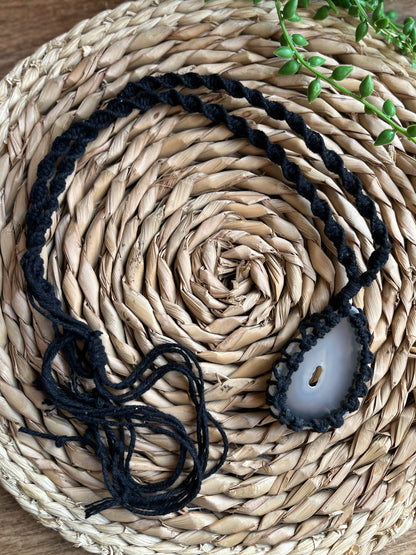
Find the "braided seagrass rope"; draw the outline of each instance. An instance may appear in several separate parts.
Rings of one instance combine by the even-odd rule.
[[[415,247],[414,145],[397,138],[389,148],[374,147],[373,140],[383,126],[352,101],[324,86],[321,98],[310,107],[305,94],[310,78],[301,74],[282,80],[275,75],[281,64],[273,55],[279,37],[273,1],[254,7],[245,0],[223,0],[152,3],[148,0],[126,4],[82,23],[20,64],[0,86],[1,109],[0,134],[6,220],[2,223],[3,299],[0,323],[2,343],[0,466],[2,482],[27,510],[87,551],[126,553],[230,553],[236,549],[248,555],[261,552],[319,555],[376,552],[412,525],[415,510],[414,465],[415,311],[412,306]],[[332,297],[334,278],[338,291],[346,281],[318,220],[312,220],[309,203],[299,201],[260,151],[207,124],[205,118],[170,109],[152,109],[135,125],[131,116],[97,137],[71,176],[43,256],[49,279],[60,291],[68,312],[101,331],[111,358],[111,375],[116,382],[140,361],[137,356],[170,335],[202,357],[207,405],[231,439],[230,454],[219,473],[205,481],[192,509],[151,520],[114,507],[85,521],[83,506],[107,494],[96,457],[74,442],[57,449],[54,442],[16,432],[21,424],[36,430],[73,435],[80,430],[40,404],[44,397],[31,386],[50,336],[48,322],[28,305],[19,261],[25,247],[21,231],[37,166],[56,137],[75,119],[84,119],[131,81],[154,72],[183,71],[220,72],[224,77],[241,80],[303,115],[309,126],[323,134],[327,145],[343,155],[347,167],[360,177],[368,194],[375,200],[392,237],[393,253],[379,279],[358,294],[353,304],[366,312],[376,354],[369,395],[341,428],[318,436],[308,431],[292,432],[271,418],[264,403],[265,375],[274,361],[273,355],[296,330],[307,311],[321,310]],[[235,332],[226,344],[206,345],[200,331],[180,311],[176,334],[162,308],[169,309],[162,255],[155,268],[153,240],[149,247],[150,225],[135,227],[131,207],[149,182],[152,187],[137,208],[139,219],[150,213],[149,224],[155,225],[160,197],[171,212],[179,191],[191,188],[186,176],[195,176],[190,200],[181,211],[194,217],[197,227],[218,205],[231,212],[219,234],[233,247],[245,229],[254,236],[279,223],[278,254],[265,254],[275,264],[269,277],[273,303],[280,302],[274,327],[266,321],[246,330],[239,344]],[[303,11],[301,28],[313,51],[327,57],[329,72],[337,63],[356,66],[347,83],[354,91],[368,72],[373,76],[376,102],[389,95],[403,124],[415,123],[414,73],[394,51],[370,35],[357,47],[352,25],[335,17],[319,23]],[[271,139],[283,146],[329,201],[336,220],[342,224],[363,272],[373,245],[367,226],[319,162],[283,124],[278,126],[243,102],[224,100],[226,106],[267,132]],[[176,463],[172,447],[149,434],[135,452],[133,463],[136,471],[157,478]],[[193,411],[187,411],[186,389],[177,379],[156,386],[148,402],[182,417],[192,432]],[[146,342],[136,321],[127,319],[135,308],[131,286],[153,303],[143,322]],[[154,243],[168,249],[166,265],[177,240],[169,221],[157,225],[162,237]],[[136,249],[131,237],[143,242],[143,255],[149,263],[143,285],[135,271]],[[212,436],[211,465],[220,458],[221,437]],[[174,275],[179,299],[181,294],[186,275]],[[197,260],[204,244],[193,252],[195,240],[186,254]],[[212,332],[227,319],[213,314]],[[239,189],[233,194],[220,192],[230,181]],[[224,95],[212,94],[205,100],[223,103]],[[135,179],[144,169],[149,171],[136,187]],[[60,377],[65,378],[66,368],[58,359]],[[242,341],[246,336],[257,343],[247,346]],[[115,279],[126,281],[120,292]],[[186,270],[183,256],[177,270]],[[240,213],[252,219],[237,220]],[[111,183],[115,171],[120,178]]]
[[[368,196],[363,194],[361,181],[344,167],[341,157],[326,148],[321,136],[307,127],[302,117],[289,111],[281,104],[269,101],[258,91],[249,89],[239,82],[227,80],[218,75],[203,76],[191,73],[183,75],[169,74],[159,77],[146,77],[137,83],[131,83],[103,110],[94,112],[86,122],[75,122],[59,137],[55,138],[50,152],[38,166],[37,177],[30,194],[31,205],[26,216],[27,230],[27,250],[21,259],[31,304],[53,323],[56,336],[47,349],[43,359],[41,382],[49,403],[61,410],[68,412],[89,427],[82,437],[52,436],[25,428],[20,430],[39,437],[55,439],[58,447],[75,440],[90,445],[101,460],[104,479],[112,497],[88,506],[87,517],[117,504],[140,514],[155,516],[180,510],[196,497],[200,489],[202,480],[217,471],[225,461],[228,445],[222,426],[205,410],[202,372],[196,358],[183,346],[164,344],[154,348],[133,371],[131,375],[115,386],[106,375],[106,353],[98,334],[83,323],[65,314],[51,284],[44,277],[44,264],[41,255],[47,230],[52,224],[52,215],[59,207],[58,198],[65,188],[66,178],[74,171],[76,160],[83,155],[88,144],[97,138],[99,130],[107,128],[116,118],[127,117],[135,109],[145,111],[160,103],[182,106],[187,112],[201,112],[214,123],[224,123],[235,136],[247,138],[251,144],[265,150],[269,159],[281,166],[284,176],[296,185],[299,193],[310,201],[313,214],[324,222],[324,232],[336,247],[339,261],[345,266],[349,281],[334,297],[322,313],[313,315],[310,323],[303,323],[299,352],[290,361],[285,347],[282,356],[286,357],[289,373],[285,376],[276,378],[278,389],[272,404],[280,410],[280,420],[299,431],[305,426],[303,419],[293,417],[286,406],[285,395],[292,374],[297,368],[304,352],[308,350],[349,312],[349,302],[362,286],[369,286],[386,262],[391,248],[386,227],[377,215],[375,204]],[[272,118],[286,121],[290,128],[302,136],[308,148],[321,156],[327,168],[340,176],[344,187],[355,199],[358,211],[370,220],[373,239],[379,247],[370,255],[366,272],[360,275],[353,250],[346,245],[344,229],[333,219],[328,202],[318,197],[316,187],[304,177],[298,165],[289,161],[283,148],[269,140],[264,132],[251,128],[243,118],[231,115],[220,104],[206,104],[196,95],[182,95],[173,87],[184,85],[192,89],[204,86],[212,90],[225,90],[233,97],[244,97],[254,106],[263,108]],[[130,463],[136,443],[136,430],[144,427],[156,433],[164,433],[179,442],[180,452],[177,467],[170,478],[153,484],[139,484],[130,475]],[[196,406],[198,452],[194,448],[192,442],[179,420],[154,408],[143,406],[121,406],[125,402],[139,399],[161,378],[171,371],[181,372],[188,380],[191,400]],[[343,422],[343,415],[358,408],[358,399],[367,393],[365,382],[371,378],[370,364],[372,357],[368,347],[370,339],[364,315],[362,311],[352,317],[362,348],[360,362],[354,376],[353,383],[340,407],[329,414],[306,422],[315,431],[324,432],[331,426],[340,427]],[[223,437],[224,451],[220,461],[206,474],[209,444],[207,422],[213,422]],[[54,381],[52,363],[62,349],[73,371],[72,380],[61,386]],[[180,354],[186,364],[169,363],[144,376],[157,358],[170,353]],[[184,468],[187,451],[193,460],[193,469],[177,487],[173,487]],[[78,381],[81,377],[93,380],[95,387],[90,393],[81,391]],[[124,426],[130,434],[130,443],[126,456]],[[127,392],[119,394],[109,393],[108,388],[123,390],[134,387]],[[104,430],[108,445],[107,450],[100,434]],[[306,334],[306,328],[314,326],[314,334]],[[199,380],[193,374],[192,363],[196,366]],[[155,92],[160,87],[168,88],[165,92]],[[85,342],[82,350],[76,344],[80,341]]]

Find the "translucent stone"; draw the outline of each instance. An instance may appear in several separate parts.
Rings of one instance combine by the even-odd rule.
[[[345,397],[352,383],[354,374],[358,368],[361,346],[356,337],[356,332],[348,317],[343,317],[339,323],[322,338],[318,340],[316,345],[304,354],[304,360],[292,375],[290,384],[287,391],[287,406],[294,415],[306,419],[322,417],[332,410],[338,408]],[[297,344],[293,343],[289,348],[288,352],[297,350]],[[282,364],[277,370],[284,374],[286,365]],[[353,307],[351,311],[357,311]]]

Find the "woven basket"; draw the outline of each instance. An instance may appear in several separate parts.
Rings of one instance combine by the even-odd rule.
[[[137,554],[257,553],[314,555],[372,553],[413,525],[416,502],[415,303],[416,231],[415,218],[416,145],[398,136],[389,147],[374,147],[374,138],[386,125],[365,113],[361,104],[324,86],[320,98],[309,105],[306,97],[309,75],[277,76],[281,61],[273,55],[280,34],[273,2],[253,7],[248,0],[169,0],[159,3],[145,0],[126,4],[81,23],[22,62],[0,84],[0,234],[2,299],[0,317],[0,474],[2,485],[45,525],[56,528],[66,539],[91,552]],[[238,79],[303,116],[310,127],[324,134],[327,146],[342,154],[348,168],[360,177],[368,194],[375,200],[392,238],[393,252],[381,276],[353,301],[367,314],[375,357],[374,375],[368,395],[340,429],[323,434],[290,431],[271,416],[265,402],[266,382],[279,349],[308,314],[322,309],[345,279],[332,248],[306,203],[259,150],[200,116],[162,105],[119,121],[92,143],[70,177],[44,253],[48,275],[68,311],[101,332],[114,380],[129,373],[146,351],[170,338],[197,352],[203,368],[208,408],[223,425],[230,441],[230,455],[219,473],[205,481],[193,505],[180,512],[149,520],[117,507],[85,520],[84,505],[106,495],[99,462],[87,449],[73,442],[59,449],[53,442],[17,432],[20,425],[65,436],[75,434],[74,424],[42,406],[43,394],[32,386],[52,334],[49,323],[29,306],[19,260],[25,249],[24,219],[37,166],[54,140],[75,119],[85,118],[119,92],[128,81],[161,71],[205,73],[217,72],[228,78]],[[374,105],[392,98],[402,125],[416,124],[416,89],[408,61],[371,36],[356,45],[352,23],[334,17],[317,23],[306,10],[300,26],[312,52],[326,55],[329,70],[342,62],[356,67],[344,84],[354,91],[369,72],[374,80]],[[202,91],[204,101],[220,101],[281,144],[328,201],[362,267],[373,247],[369,227],[322,164],[287,127],[241,101]],[[174,445],[148,432],[139,438],[132,466],[141,478],[151,481],[165,476],[175,463]],[[192,432],[194,415],[181,380],[172,374],[146,394],[145,402],[178,416]],[[220,436],[212,433],[211,459],[221,456]],[[161,217],[161,205],[173,217]]]

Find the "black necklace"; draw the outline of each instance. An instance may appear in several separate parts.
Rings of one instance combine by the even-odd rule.
[[[106,375],[106,354],[98,332],[64,312],[52,286],[45,278],[41,251],[45,244],[45,236],[52,223],[52,214],[59,208],[58,197],[65,189],[66,178],[74,171],[76,160],[83,155],[88,144],[97,137],[99,130],[107,127],[118,118],[126,117],[135,109],[145,111],[159,103],[182,106],[188,112],[200,112],[213,122],[225,124],[236,136],[247,138],[250,143],[264,150],[270,160],[280,166],[286,179],[295,184],[299,194],[310,202],[313,214],[324,222],[324,233],[334,244],[339,262],[345,267],[348,282],[331,300],[322,312],[314,314],[299,326],[300,335],[286,344],[273,368],[267,395],[268,402],[281,421],[295,430],[307,428],[320,432],[342,425],[344,415],[358,408],[360,398],[367,394],[366,382],[371,378],[372,355],[369,346],[370,336],[362,310],[351,311],[351,300],[361,288],[369,286],[386,263],[391,247],[386,226],[378,217],[375,203],[364,193],[360,179],[346,169],[340,156],[325,147],[322,135],[309,129],[301,116],[287,110],[282,104],[267,100],[259,91],[246,88],[240,82],[227,80],[218,75],[203,76],[189,72],[185,75],[169,74],[158,77],[146,77],[136,83],[131,83],[102,110],[95,111],[86,121],[75,122],[53,142],[51,150],[38,166],[37,179],[32,188],[27,216],[27,250],[21,260],[31,304],[53,323],[55,337],[44,354],[40,385],[46,394],[48,402],[84,423],[88,430],[81,436],[53,436],[22,428],[26,433],[54,439],[60,447],[68,441],[80,441],[90,446],[102,461],[103,476],[111,497],[87,506],[87,517],[117,504],[142,515],[155,516],[179,510],[190,502],[199,492],[202,479],[221,468],[227,453],[227,439],[222,427],[205,409],[203,376],[196,357],[184,347],[173,343],[158,346],[145,356],[129,377],[114,385]],[[245,119],[231,115],[220,104],[206,104],[195,94],[182,95],[176,89],[180,84],[192,89],[204,87],[214,91],[224,90],[233,97],[246,99],[253,106],[264,109],[271,118],[286,121],[292,130],[301,136],[310,150],[320,155],[327,169],[339,176],[344,190],[353,198],[359,213],[369,221],[375,248],[368,260],[366,271],[360,274],[354,252],[347,244],[342,227],[334,220],[328,203],[319,197],[315,186],[304,177],[299,167],[288,159],[280,144],[273,144],[263,132],[250,127]],[[348,317],[355,330],[361,349],[358,364],[349,389],[341,403],[322,416],[307,419],[296,415],[287,404],[287,392],[293,376],[308,351],[344,317]],[[129,464],[133,454],[137,431],[140,427],[174,438],[180,444],[177,466],[171,477],[155,484],[140,484],[130,476]],[[139,398],[167,373],[172,371],[181,372],[188,380],[190,397],[196,408],[196,443],[192,441],[179,420],[155,408],[125,403]],[[222,435],[224,446],[223,454],[214,468],[207,472],[209,448],[208,421],[215,425]],[[67,383],[56,382],[52,369],[53,361],[61,350],[73,372]],[[154,369],[156,357],[174,355],[179,362],[170,361]],[[192,461],[192,469],[177,486],[188,456]],[[86,392],[79,379],[92,380],[94,388]]]

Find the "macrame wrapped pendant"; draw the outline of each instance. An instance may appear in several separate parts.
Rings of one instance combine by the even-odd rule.
[[[338,427],[342,425],[344,417],[347,413],[359,409],[359,397],[365,396],[367,392],[366,382],[371,378],[372,372],[370,364],[374,358],[369,348],[370,334],[366,326],[366,318],[363,312],[353,307],[346,310],[347,314],[341,315],[329,306],[321,313],[315,314],[309,319],[302,322],[297,336],[289,340],[273,367],[273,376],[270,380],[267,397],[273,414],[283,423],[296,430],[309,429],[319,432],[324,432],[330,427]]]

